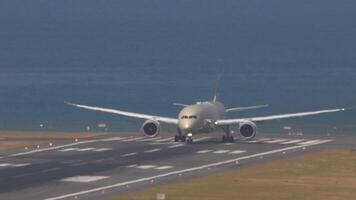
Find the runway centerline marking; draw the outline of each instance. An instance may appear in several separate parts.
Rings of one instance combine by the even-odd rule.
[[[175,148],[184,146],[184,144],[175,144],[177,145],[168,146],[168,148]]]
[[[154,149],[143,151],[146,153],[151,153],[156,152],[162,150],[160,148],[156,148]]]
[[[274,139],[270,141],[265,141],[264,143],[272,144],[277,143],[284,142],[288,140],[286,139]]]
[[[300,145],[288,147],[283,148],[264,152],[245,156],[240,157],[223,161],[212,163],[195,167],[185,169],[166,173],[148,177],[127,181],[105,186],[95,188],[67,194],[59,196],[47,198],[44,200],[56,200],[68,198],[100,191],[119,187],[123,186],[152,180],[152,179],[156,179],[169,176],[181,174],[209,168],[234,163],[238,161],[254,158],[258,158],[259,157],[282,152],[292,150],[298,149],[302,149],[303,147],[312,146],[314,145],[312,144],[309,144],[305,145]],[[320,141],[325,143],[333,141],[334,140],[323,140],[325,141]]]
[[[230,152],[230,150],[217,150],[211,153],[217,154],[221,154]]]
[[[211,152],[213,150],[202,150],[195,152],[198,154],[202,154]]]
[[[70,182],[87,183],[92,182],[104,179],[109,178],[109,176],[73,176],[75,177],[70,177],[62,179],[59,181],[66,182]]]
[[[130,153],[121,155],[121,157],[125,157],[137,155],[137,152],[132,152],[134,153]]]
[[[136,168],[143,169],[148,169],[158,167],[154,165],[139,165],[141,166],[137,166]]]
[[[155,169],[161,170],[170,169],[174,167],[172,166],[159,166],[161,167],[156,167]]]
[[[231,154],[239,154],[247,152],[244,150],[235,150],[228,153]]]

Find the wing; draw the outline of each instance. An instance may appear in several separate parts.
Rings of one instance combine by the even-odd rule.
[[[259,122],[273,120],[289,118],[296,117],[301,117],[305,116],[316,115],[326,113],[338,112],[346,110],[343,108],[339,108],[341,109],[324,110],[309,112],[296,113],[288,114],[276,115],[260,117],[245,118],[235,119],[227,119],[219,120],[215,121],[215,125],[224,125],[237,124],[246,121]]]
[[[232,108],[226,109],[226,112],[229,112],[238,111],[236,112],[248,110],[262,108],[270,106],[267,104],[265,105],[259,105],[255,106],[243,107]]]
[[[97,111],[111,113],[126,116],[136,118],[145,119],[149,119],[170,124],[178,124],[178,119],[174,118],[164,117],[151,115],[135,113],[133,112],[129,112],[113,109],[97,107],[89,106],[85,105],[75,104],[67,102],[65,102],[66,104],[80,108]]]

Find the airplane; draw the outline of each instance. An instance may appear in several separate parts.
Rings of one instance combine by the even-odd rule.
[[[234,136],[230,130],[230,126],[238,126],[238,133],[242,136],[242,140],[251,140],[257,135],[257,124],[261,122],[295,117],[299,117],[344,111],[346,108],[340,108],[334,109],[305,112],[255,117],[226,119],[226,117],[228,112],[236,112],[266,107],[269,105],[262,105],[246,107],[226,108],[223,103],[219,101],[221,74],[221,68],[218,68],[218,74],[216,82],[215,94],[213,100],[210,101],[198,102],[192,105],[177,103],[173,104],[177,106],[183,107],[177,118],[168,117],[130,112],[109,108],[105,108],[65,102],[66,104],[84,109],[109,113],[135,118],[145,119],[145,121],[141,127],[140,132],[142,132],[148,137],[156,137],[160,132],[160,124],[164,123],[176,125],[178,134],[174,138],[174,142],[182,142],[193,143],[193,136],[197,134],[214,132],[219,130],[223,130],[222,142],[226,143],[230,143],[234,142]]]

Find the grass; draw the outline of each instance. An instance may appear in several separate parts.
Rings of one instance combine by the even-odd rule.
[[[318,199],[327,200],[356,199],[356,150],[329,150],[316,153],[284,160],[276,161],[261,165],[201,178],[193,180],[150,189],[117,197],[110,198],[110,200],[156,200],[156,193],[166,193],[166,200],[195,200],[200,199],[209,200],[232,199],[266,200],[270,199],[293,200],[302,199],[311,200]]]

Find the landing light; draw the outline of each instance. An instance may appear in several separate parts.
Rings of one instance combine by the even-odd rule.
[[[188,137],[192,137],[194,135],[192,133],[188,133],[187,135]]]

